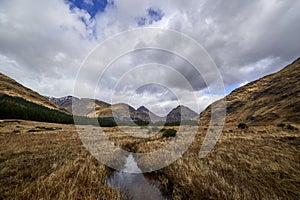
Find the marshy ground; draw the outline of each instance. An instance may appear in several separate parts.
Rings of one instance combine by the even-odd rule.
[[[145,175],[150,179],[154,178],[160,182],[160,188],[163,193],[171,195],[173,199],[300,199],[300,135],[298,130],[291,130],[285,127],[273,126],[250,126],[244,130],[237,128],[237,124],[228,124],[224,128],[223,132],[212,152],[202,159],[198,159],[198,153],[208,127],[199,127],[195,140],[184,155],[171,165],[160,170]],[[66,125],[16,120],[0,121],[0,199],[119,199],[127,197],[116,189],[106,184],[107,177],[111,175],[113,171],[92,157],[82,144],[74,125]],[[147,139],[135,138],[121,132],[123,131],[150,134],[157,131],[156,127],[141,128],[137,127],[114,127],[104,129],[111,141],[124,149],[140,153],[153,151],[168,145],[172,138],[163,137],[161,132]],[[185,135],[194,127],[184,126]],[[82,126],[82,131],[90,129]],[[179,127],[168,127],[168,129],[176,129]]]

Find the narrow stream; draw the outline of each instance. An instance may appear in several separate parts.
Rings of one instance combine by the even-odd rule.
[[[132,154],[130,154],[126,159],[126,164],[125,162],[124,170],[114,173],[113,175],[107,178],[106,183],[119,190],[122,194],[130,199],[137,200],[143,199],[144,200],[154,200],[152,199],[158,200],[162,200],[171,199],[169,196],[163,195],[159,189],[159,183],[160,182],[146,179],[142,173],[126,173],[125,171],[141,171],[138,167],[138,166]]]

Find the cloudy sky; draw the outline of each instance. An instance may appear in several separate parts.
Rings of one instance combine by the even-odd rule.
[[[255,0],[251,1],[231,0],[218,0],[214,1],[204,0],[167,0],[163,1],[153,0],[44,0],[0,0],[0,71],[28,87],[44,95],[59,97],[73,94],[77,76],[87,56],[104,41],[122,32],[147,27],[154,27],[177,31],[182,33],[198,42],[207,52],[216,65],[224,82],[225,94],[240,86],[263,76],[277,71],[300,56],[299,36],[300,32],[300,1],[290,0]],[[127,53],[117,58],[107,68],[104,78],[100,79],[96,88],[87,84],[79,97],[93,97],[85,91],[93,90],[94,97],[109,102],[124,102],[136,107],[144,105],[158,114],[162,115],[178,104],[184,104],[199,112],[205,108],[211,102],[225,95],[223,91],[206,89],[214,84],[210,69],[204,67],[202,74],[197,74],[189,62],[172,53],[156,49],[146,49]],[[186,48],[172,40],[155,38],[156,43],[175,47]],[[83,83],[89,83],[89,76],[95,75],[94,70],[88,70]],[[108,57],[119,47],[113,47],[105,51]],[[184,78],[190,83],[191,88],[184,86]],[[204,81],[201,76],[210,77],[208,81]],[[197,98],[190,98],[191,94]]]

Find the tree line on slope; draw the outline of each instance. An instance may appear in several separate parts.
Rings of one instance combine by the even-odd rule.
[[[123,126],[145,126],[149,125],[149,122],[140,120],[138,121],[124,121],[116,120],[113,118],[92,118],[81,116],[73,116],[56,110],[50,109],[41,105],[28,101],[20,97],[12,97],[1,93],[0,98],[0,119],[16,119],[31,120],[35,121],[55,123],[70,124],[74,124],[75,119],[76,124],[83,125],[90,125],[106,127]],[[169,123],[161,122],[151,123],[151,125],[156,126],[167,126],[190,125],[197,125],[197,121],[188,121],[176,122]]]

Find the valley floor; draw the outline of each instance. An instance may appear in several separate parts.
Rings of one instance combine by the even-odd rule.
[[[198,152],[208,127],[200,127],[194,141],[186,153],[171,165],[151,174],[161,182],[161,190],[165,193],[171,194],[174,199],[300,199],[300,134],[298,130],[290,130],[284,127],[272,126],[251,126],[244,130],[238,129],[236,124],[226,125],[220,138],[214,150],[203,159],[198,159]],[[0,122],[0,199],[113,199],[122,199],[122,193],[104,183],[106,179],[112,171],[92,157],[84,147],[73,125],[67,125],[15,120],[5,120]],[[131,132],[141,132],[150,133],[158,130],[154,127],[147,128],[131,127],[113,128],[103,128],[111,140],[124,149],[139,153],[148,152],[159,149],[169,143],[171,139],[162,137],[161,133],[156,134],[149,139],[137,139],[122,133],[122,129]],[[185,126],[184,129],[187,135],[193,127]],[[82,131],[89,130],[90,127],[81,126]],[[178,127],[167,127],[176,129]]]
[[[121,199],[120,194],[115,190],[104,183],[109,170],[90,155],[82,145],[74,126],[72,125],[67,125],[15,120],[16,121],[4,122],[0,123],[0,199],[96,199],[103,197],[102,199]]]

